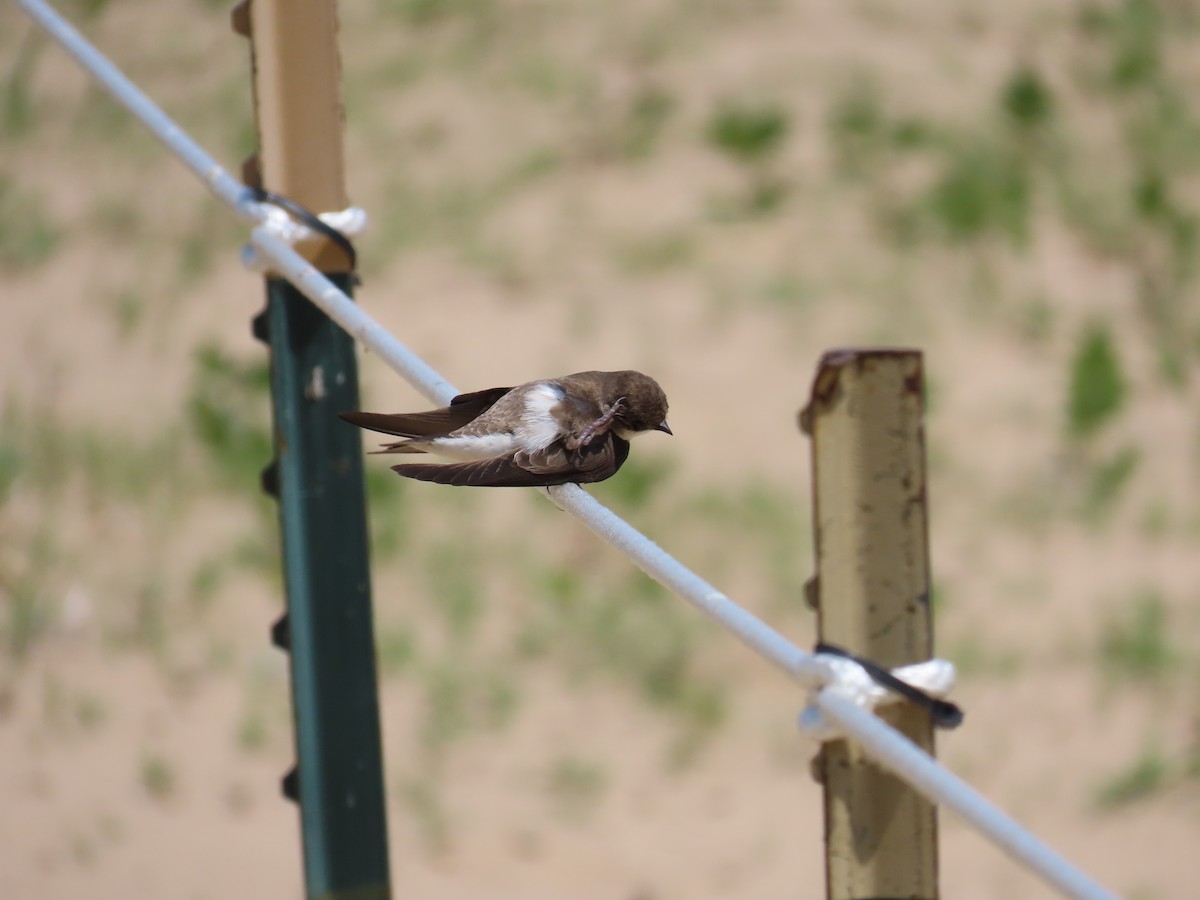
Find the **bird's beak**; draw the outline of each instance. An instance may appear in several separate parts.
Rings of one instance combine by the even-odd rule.
[[[668,424],[666,420],[657,425],[654,430],[660,431],[665,433],[669,435],[674,435]]]

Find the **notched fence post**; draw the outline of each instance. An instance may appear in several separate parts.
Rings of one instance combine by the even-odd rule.
[[[811,435],[817,575],[806,591],[808,602],[818,610],[819,638],[891,668],[931,658],[932,650],[923,423],[923,367],[919,350],[868,349],[831,351],[821,358],[808,406],[800,415],[801,430]],[[827,895],[831,900],[937,897],[937,824],[935,806],[865,756],[851,740],[824,744],[813,770],[825,787]],[[927,712],[900,702],[880,708],[880,717],[932,754],[934,729]]]
[[[357,363],[353,339],[287,280],[267,276],[267,309],[253,320],[253,334],[270,346],[275,458],[262,473],[262,487],[278,500],[288,609],[272,629],[272,642],[290,655],[297,763],[282,779],[283,794],[299,804],[307,897],[325,900],[386,900],[391,894],[387,846],[386,807],[375,661],[361,437],[338,420],[337,412],[358,408]],[[336,11],[334,0],[245,0],[231,14],[232,29],[251,40],[259,150],[243,167],[248,181],[318,213],[346,208]],[[346,294],[352,289],[352,262],[341,248],[324,238],[299,244],[296,250]]]

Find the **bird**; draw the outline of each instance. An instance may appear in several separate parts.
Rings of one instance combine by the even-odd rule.
[[[612,476],[627,461],[632,437],[652,431],[673,434],[667,422],[668,400],[656,380],[636,370],[588,371],[528,382],[515,387],[499,387],[457,395],[446,408],[407,414],[340,412],[341,419],[362,428],[402,438],[375,452],[385,454],[435,454],[451,461],[443,464],[401,464],[391,467],[401,476],[422,481],[461,486],[517,487],[599,482]]]

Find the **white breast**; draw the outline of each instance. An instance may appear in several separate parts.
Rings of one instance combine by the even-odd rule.
[[[525,398],[525,408],[516,437],[524,449],[531,452],[543,449],[548,446],[561,436],[561,427],[552,410],[563,400],[564,392],[560,387],[549,383],[543,383],[528,391]]]

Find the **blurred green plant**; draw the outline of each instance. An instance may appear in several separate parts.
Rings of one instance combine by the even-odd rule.
[[[1116,4],[1084,3],[1080,9],[1079,24],[1084,33],[1107,39],[1110,51],[1107,72],[1108,83],[1116,88],[1127,89],[1140,86],[1157,78],[1162,70],[1162,41],[1164,17],[1158,5],[1150,0],[1126,0]]]
[[[145,753],[142,758],[140,764],[139,780],[143,788],[152,799],[161,802],[168,800],[177,790],[177,778],[175,770],[171,764],[163,755],[156,753]]]
[[[16,443],[11,434],[0,432],[0,510],[6,504],[16,483],[24,468],[24,462],[21,449]]]
[[[497,671],[485,680],[482,702],[484,726],[494,730],[499,730],[508,726],[515,718],[519,710],[522,698],[516,682],[505,673]]]
[[[1179,658],[1171,638],[1166,605],[1160,593],[1152,589],[1143,589],[1134,595],[1129,603],[1110,613],[1102,628],[1098,652],[1102,669],[1108,678],[1153,681],[1162,679],[1174,669]]]
[[[474,21],[480,19],[491,19],[498,11],[492,0],[388,0],[383,5],[384,14],[394,16],[406,25],[414,27],[429,27],[456,20]]]
[[[436,759],[450,743],[467,733],[472,723],[472,678],[465,668],[462,660],[451,654],[443,658],[429,663],[422,671],[424,694],[419,732],[422,747],[431,759]]]
[[[1106,323],[1094,321],[1085,328],[1071,362],[1067,407],[1067,420],[1068,432],[1072,437],[1081,438],[1091,435],[1120,410],[1126,396],[1126,382],[1109,327]]]
[[[234,563],[231,554],[226,553],[219,556],[214,556],[201,561],[193,569],[187,580],[187,593],[190,602],[195,609],[204,610],[210,606],[232,571]]]
[[[546,778],[547,788],[559,814],[565,820],[578,823],[584,820],[593,810],[600,800],[607,785],[607,779],[602,768],[598,763],[573,756],[564,756],[552,763]]]
[[[1096,805],[1102,809],[1113,810],[1122,808],[1148,797],[1165,787],[1170,773],[1170,766],[1155,743],[1150,743],[1145,746],[1136,760],[1125,771],[1118,773],[1098,788],[1096,795]]]
[[[242,489],[257,482],[258,474],[271,459],[273,451],[269,428],[270,416],[267,397],[269,390],[269,367],[265,359],[245,362],[235,359],[215,344],[209,343],[198,347],[193,356],[193,370],[187,408],[189,425],[217,472],[231,486]]]
[[[782,615],[797,613],[809,614],[801,601],[806,573],[805,565],[797,558],[797,549],[809,542],[810,512],[795,499],[767,482],[753,479],[739,485],[710,486],[690,494],[681,502],[681,511],[671,520],[694,523],[697,541],[708,570],[722,577],[730,577],[734,569],[750,561],[755,571],[767,577],[766,586],[770,593],[772,613]],[[730,534],[740,535],[741,541],[729,541]]]
[[[51,599],[48,595],[51,575],[60,557],[59,542],[50,522],[46,521],[28,540],[27,545],[19,556],[4,560],[0,568],[0,594],[8,597],[4,606],[5,616],[0,621],[5,649],[10,656],[19,661],[26,658],[37,641],[47,633],[52,623]]]
[[[1056,315],[1054,307],[1046,297],[1039,295],[1030,298],[1019,307],[1016,313],[1015,329],[1021,338],[1034,345],[1046,345],[1053,333]]]
[[[416,633],[410,628],[395,624],[381,624],[376,628],[377,657],[380,670],[384,677],[396,676],[410,670],[418,659],[418,646]]]
[[[474,635],[484,611],[483,596],[483,575],[477,542],[461,540],[461,536],[457,535],[444,542],[437,543],[423,552],[426,568],[430,600],[446,626],[448,638],[456,645],[464,644]]]
[[[601,502],[612,506],[624,516],[650,507],[660,493],[669,483],[674,472],[674,466],[667,457],[652,457],[640,458],[635,454],[630,457],[616,476],[595,486],[593,492]]]
[[[452,823],[437,781],[426,774],[410,779],[401,785],[400,796],[417,826],[418,831],[427,849],[433,853],[444,854],[452,848]]]
[[[699,671],[695,657],[707,632],[705,624],[640,572],[605,576],[598,572],[581,573],[569,566],[530,566],[530,594],[541,601],[515,638],[518,655],[527,659],[546,656],[567,667],[574,678],[603,673],[629,685],[653,707],[669,713],[697,746],[725,721],[728,698],[723,684]]]
[[[401,556],[409,539],[411,519],[407,512],[407,480],[396,476],[389,468],[367,464],[364,469],[369,512],[370,544],[373,556],[377,562],[395,559]]]
[[[12,141],[29,134],[37,122],[37,108],[31,97],[30,86],[37,61],[44,43],[41,35],[30,29],[19,45],[0,92],[0,134]]]
[[[1052,94],[1039,72],[1030,66],[1021,66],[1011,75],[1002,92],[1001,99],[1001,107],[1011,122],[1023,129],[1030,130],[1043,127],[1048,124],[1054,112],[1055,106]]]
[[[628,160],[644,160],[653,154],[676,107],[676,101],[665,89],[652,85],[641,88],[633,99],[624,117],[620,130],[620,144],[622,156]]]
[[[624,234],[616,248],[617,261],[625,271],[633,275],[654,275],[687,266],[696,257],[696,241],[692,232],[681,229],[670,229],[660,232],[637,236]]]
[[[719,218],[735,218],[745,215],[761,215],[775,210],[786,197],[787,187],[784,181],[772,172],[772,162],[781,150],[790,130],[788,115],[778,106],[763,103],[757,104],[736,103],[727,101],[718,106],[710,116],[705,131],[708,142],[716,149],[746,170],[749,181],[743,196],[735,202],[717,202],[715,210]]]
[[[750,105],[725,102],[711,115],[706,132],[709,142],[718,150],[739,163],[749,166],[761,165],[779,152],[790,128],[786,113],[777,106],[765,104]]]
[[[911,152],[933,146],[937,138],[934,128],[918,118],[893,118],[887,114],[883,97],[876,79],[860,73],[843,87],[834,97],[826,117],[826,124],[838,171],[849,178],[869,177],[875,180],[887,171],[891,162],[889,154]]]
[[[90,19],[100,16],[109,5],[112,0],[67,0],[62,6],[65,12],[73,18],[78,17]]]
[[[941,172],[921,201],[921,211],[939,233],[951,241],[970,241],[994,234],[1006,237],[1014,243],[1021,244],[1028,240],[1033,190],[1027,163],[1015,150],[1001,141],[981,135],[950,141],[944,149]]]
[[[248,752],[257,752],[265,747],[269,738],[269,728],[266,713],[256,705],[244,710],[238,722],[236,732],[236,744],[242,750]]]
[[[1097,524],[1104,520],[1113,509],[1123,490],[1130,481],[1138,466],[1141,459],[1141,452],[1135,447],[1127,446],[1118,450],[1107,460],[1100,462],[1092,472],[1083,503],[1083,514],[1086,519]]]
[[[441,183],[427,184],[398,176],[383,186],[379,226],[371,230],[372,244],[365,258],[389,258],[399,249],[429,244],[444,244],[456,247],[465,259],[477,265],[482,263],[495,267],[498,263],[511,264],[510,260],[496,259],[497,253],[512,254],[505,244],[482,234],[487,217],[498,207],[524,189],[558,170],[563,161],[559,153],[547,147],[534,147],[525,150],[499,167],[491,177],[467,182],[459,172]]]
[[[63,230],[48,217],[44,199],[30,189],[22,187],[6,175],[0,174],[0,271],[18,273],[35,269],[50,260],[61,245],[64,237]]]
[[[982,632],[972,632],[959,639],[945,641],[943,655],[952,661],[958,674],[965,679],[976,678],[993,678],[999,680],[1009,680],[1019,673],[1023,660],[1018,651],[1012,648],[998,647],[995,641]]]
[[[835,96],[827,115],[826,124],[839,169],[843,174],[854,176],[864,174],[877,163],[885,145],[888,126],[884,114],[877,84],[872,80],[860,76]]]
[[[130,287],[114,293],[109,302],[116,322],[118,334],[124,338],[132,337],[143,320],[146,308],[146,302],[144,297],[137,288]]]

